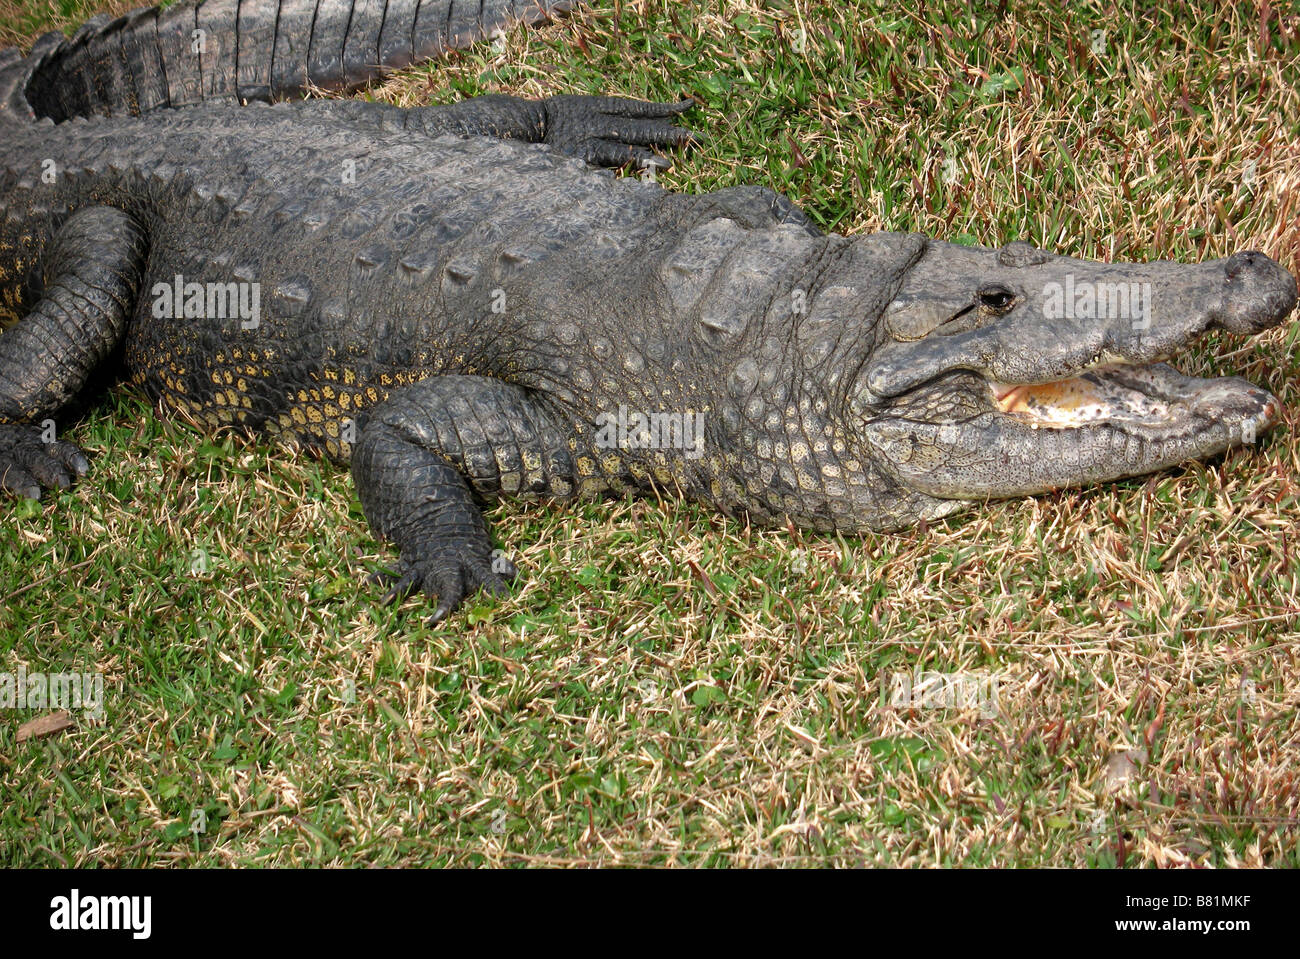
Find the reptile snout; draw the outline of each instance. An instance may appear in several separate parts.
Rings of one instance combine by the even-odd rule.
[[[1232,332],[1253,334],[1277,325],[1291,313],[1297,301],[1297,287],[1295,278],[1282,266],[1261,252],[1249,250],[1238,253],[1224,261],[1225,291],[1223,307],[1215,325]]]

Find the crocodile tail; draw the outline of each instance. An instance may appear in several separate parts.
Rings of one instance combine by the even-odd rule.
[[[359,86],[384,73],[494,35],[513,22],[535,23],[570,9],[574,0],[203,0],[189,0],[165,9],[143,8],[114,19],[101,15],[88,20],[71,39],[56,33],[41,38],[25,59],[0,51],[0,117],[49,118],[57,122],[77,116],[135,114],[216,100],[269,101],[293,98],[312,87],[334,90]]]
[[[58,32],[46,33],[36,41],[27,57],[23,58],[17,48],[5,48],[0,51],[0,122],[17,117],[27,120],[33,119],[34,115],[25,95],[26,88],[33,72],[48,54],[65,42],[65,37]]]

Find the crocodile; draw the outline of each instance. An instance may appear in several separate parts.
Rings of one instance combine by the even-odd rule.
[[[1296,305],[1296,279],[1253,249],[1208,262],[1099,263],[1053,254],[1020,240],[982,249],[895,231],[856,236],[823,233],[793,202],[759,185],[686,195],[611,168],[660,167],[697,139],[675,121],[693,103],[659,104],[614,97],[484,98],[408,109],[355,99],[301,99],[313,87],[344,89],[568,6],[540,0],[210,0],[92,20],[73,37],[42,37],[27,55],[0,53],[0,311],[0,486],[25,497],[67,488],[90,467],[84,452],[49,429],[104,368],[120,369],[162,407],[212,430],[250,430],[349,464],[367,522],[399,555],[385,579],[390,601],[423,590],[441,621],[478,590],[504,595],[518,570],[493,544],[481,508],[501,496],[550,501],[654,492],[686,496],[733,517],[852,534],[902,529],[990,499],[1033,495],[1158,471],[1251,442],[1282,416],[1277,398],[1241,378],[1189,378],[1167,362],[1210,329],[1252,335],[1282,323]]]

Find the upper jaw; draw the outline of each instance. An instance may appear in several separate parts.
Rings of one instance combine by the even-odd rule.
[[[1039,384],[1069,379],[1096,367],[1118,364],[1145,365],[1173,356],[1205,332],[1216,328],[1250,335],[1279,324],[1293,311],[1297,296],[1296,281],[1285,269],[1261,253],[1247,251],[1226,259],[1197,264],[1180,264],[1162,261],[1145,264],[1101,264],[1053,256],[1019,269],[1000,268],[992,262],[993,251],[955,251],[946,243],[922,257],[903,284],[914,301],[924,299],[930,275],[946,271],[939,283],[952,286],[951,270],[970,271],[969,286],[976,287],[992,276],[1016,293],[1019,301],[1011,312],[952,335],[931,334],[911,342],[886,342],[870,359],[861,382],[868,399],[882,400],[901,394],[950,371],[967,370],[1005,384]]]

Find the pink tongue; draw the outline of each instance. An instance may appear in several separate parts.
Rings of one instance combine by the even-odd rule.
[[[1092,382],[1079,377],[1042,384],[1024,384],[1007,387],[1004,383],[994,386],[998,405],[1004,413],[1024,413],[1064,423],[1086,418],[1089,412],[1099,416],[1114,400]]]
[[[1027,384],[1007,384],[991,382],[990,385],[997,400],[1000,402],[1013,393],[1018,390],[1027,388]]]

